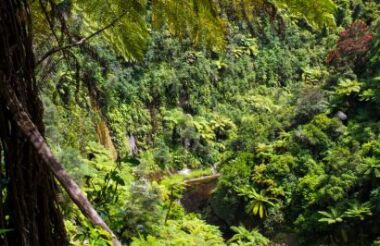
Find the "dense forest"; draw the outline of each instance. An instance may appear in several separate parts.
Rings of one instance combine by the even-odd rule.
[[[335,245],[380,245],[380,0],[375,0],[106,0],[0,0],[0,246],[69,245],[196,246]]]

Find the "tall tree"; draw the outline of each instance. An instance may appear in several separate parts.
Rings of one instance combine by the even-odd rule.
[[[2,199],[0,209],[1,227],[13,229],[3,241],[3,245],[66,245],[67,243],[62,215],[60,211],[57,196],[58,187],[54,179],[55,176],[81,210],[94,224],[99,226],[113,235],[112,232],[96,212],[75,183],[55,158],[43,137],[44,132],[42,103],[39,98],[38,91],[34,75],[34,57],[32,47],[32,34],[30,11],[26,0],[5,0],[0,2],[0,125],[0,138],[1,142],[0,150],[3,155],[2,175],[3,181],[7,181],[7,192],[6,197]],[[119,245],[118,241],[114,237],[114,244]]]
[[[0,2],[0,31],[1,35],[0,46],[0,124],[1,152],[3,153],[5,166],[2,166],[2,178],[9,181],[6,200],[2,199],[1,214],[1,228],[11,228],[12,231],[3,243],[11,245],[64,245],[66,241],[65,230],[62,220],[62,215],[59,210],[56,198],[57,186],[50,171],[42,163],[41,157],[37,155],[32,143],[25,141],[25,136],[18,123],[21,119],[10,110],[11,97],[17,100],[19,105],[41,134],[45,133],[42,118],[42,107],[34,77],[34,66],[29,14],[26,2],[19,0],[9,0]],[[9,221],[4,220],[5,214],[9,214]]]

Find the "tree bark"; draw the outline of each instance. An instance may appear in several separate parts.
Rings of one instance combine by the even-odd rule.
[[[3,226],[12,231],[7,234],[0,244],[17,245],[67,245],[67,240],[62,215],[59,209],[56,197],[57,186],[50,172],[41,165],[42,159],[37,156],[32,144],[26,141],[24,135],[18,126],[7,106],[7,101],[5,97],[6,86],[12,89],[17,95],[25,109],[31,117],[37,129],[43,134],[44,130],[42,119],[42,105],[38,97],[38,92],[34,78],[34,69],[33,56],[30,32],[31,28],[28,9],[25,1],[19,0],[1,0],[0,5],[0,129],[1,150],[3,154],[2,168],[5,172],[3,181],[7,184],[6,198],[1,201]]]
[[[101,227],[113,235],[115,245],[120,245],[113,233],[93,208],[78,186],[65,171],[62,166],[55,158],[43,137],[44,129],[42,117],[43,111],[34,76],[34,58],[32,48],[32,33],[30,15],[27,0],[0,0],[0,142],[1,140],[0,151],[3,155],[3,160],[0,159],[1,169],[5,170],[5,177],[2,181],[7,180],[6,199],[0,200],[1,221],[2,225],[13,230],[6,236],[0,244],[33,246],[38,245],[68,245],[62,216],[57,199],[57,193],[58,187],[54,179],[56,177],[68,193],[71,198],[92,223]]]

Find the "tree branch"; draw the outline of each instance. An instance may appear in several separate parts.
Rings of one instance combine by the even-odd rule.
[[[127,14],[127,11],[125,11],[111,22],[102,28],[93,33],[88,36],[81,39],[80,40],[68,45],[62,47],[58,47],[54,48],[49,51],[39,59],[36,63],[37,66],[50,56],[58,52],[75,47],[81,45],[90,39],[101,33],[107,29],[113,26],[123,17]]]
[[[3,95],[6,100],[8,110],[11,112],[16,123],[26,138],[32,145],[38,155],[44,162],[60,183],[67,192],[71,199],[78,207],[82,212],[95,226],[99,226],[106,231],[110,233],[112,237],[112,241],[115,246],[119,246],[121,245],[116,236],[95,210],[80,188],[64,169],[62,165],[54,156],[50,148],[36,126],[32,121],[19,100],[13,89],[6,86],[2,92]]]

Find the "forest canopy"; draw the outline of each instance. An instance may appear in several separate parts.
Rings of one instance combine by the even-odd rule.
[[[221,245],[237,246],[250,245],[380,245],[380,104],[380,2],[376,0],[273,0],[107,0],[3,0],[0,4],[0,194],[0,245],[130,245],[134,246]]]

